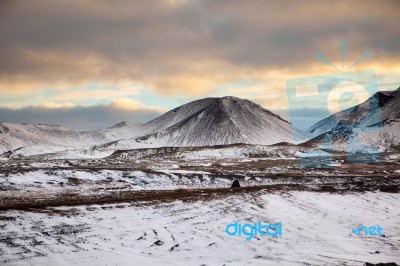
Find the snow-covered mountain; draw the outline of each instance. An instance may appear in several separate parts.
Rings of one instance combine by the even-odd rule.
[[[311,144],[315,144],[321,142],[332,140],[334,148],[341,150],[349,150],[349,143],[356,143],[350,150],[356,150],[360,147],[364,147],[370,145],[377,147],[380,151],[384,151],[393,149],[397,149],[400,144],[400,87],[396,90],[392,91],[382,91],[375,94],[366,101],[360,104],[332,115],[314,124],[308,131],[317,136],[306,143]]]
[[[366,101],[362,103],[332,115],[318,122],[308,129],[309,132],[316,135],[332,130],[340,123],[351,124],[358,127],[370,126],[382,122],[390,121],[400,117],[400,88],[394,91],[384,91],[378,92]],[[379,106],[381,108],[375,108]]]
[[[159,143],[166,146],[198,146],[221,145],[237,143],[256,144],[261,144],[268,145],[280,142],[296,142],[296,140],[304,140],[310,138],[310,134],[297,129],[292,130],[292,126],[286,121],[277,115],[255,103],[251,101],[229,96],[221,98],[207,98],[189,103],[175,109],[149,122],[148,124],[159,124],[160,126],[157,131],[136,139],[140,142],[151,143]]]
[[[147,132],[148,127],[140,124],[118,124],[113,127],[101,130],[85,131],[76,129],[72,129],[57,125],[31,124],[0,123],[0,155],[5,153],[10,155],[15,154],[29,155],[64,151],[76,149],[89,149],[94,146],[117,141],[123,139],[137,137]]]
[[[127,149],[172,146],[205,146],[240,143],[253,144],[274,144],[280,142],[293,142],[310,138],[312,134],[299,130],[293,130],[289,123],[261,106],[250,101],[234,97],[225,97],[221,98],[207,98],[194,101],[181,106],[170,111],[145,124],[138,124],[123,122],[117,124],[109,128],[99,130],[85,131],[58,126],[46,125],[0,123],[0,155],[30,155],[57,152],[68,154],[77,150],[88,156],[92,156],[97,152],[99,156],[108,155],[118,149]]]

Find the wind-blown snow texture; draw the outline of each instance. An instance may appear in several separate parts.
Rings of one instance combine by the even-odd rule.
[[[61,152],[65,154],[80,153],[82,157],[103,157],[109,155],[117,149],[128,149],[173,146],[204,146],[239,143],[268,145],[280,142],[293,142],[310,138],[311,134],[298,130],[294,130],[296,139],[293,139],[292,129],[289,123],[273,113],[250,101],[234,97],[224,97],[222,98],[207,98],[191,102],[174,109],[159,117],[145,124],[132,124],[125,122],[121,122],[110,128],[92,131],[84,131],[58,126],[4,123],[0,124],[0,154],[3,153],[3,157],[17,154],[24,155],[30,155],[57,152]]]
[[[399,194],[370,192],[363,194],[348,194],[342,195],[306,192],[280,193],[262,192],[231,196],[219,199],[190,202],[177,201],[155,205],[134,206],[127,204],[53,208],[38,212],[9,211],[4,213],[5,219],[0,222],[2,233],[0,264],[5,265],[165,265],[316,265],[362,265],[366,262],[400,262],[399,243],[400,210],[397,205],[400,199]],[[283,233],[281,237],[258,236],[250,241],[246,241],[243,236],[228,236],[224,228],[235,221],[242,223],[256,223],[260,221],[264,224],[281,221],[283,225]],[[384,229],[385,237],[373,236],[359,236],[352,233],[352,229],[363,225],[370,226],[379,224]]]

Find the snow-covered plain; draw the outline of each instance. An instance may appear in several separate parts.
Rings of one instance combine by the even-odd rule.
[[[304,192],[282,192],[270,193],[260,191],[246,194],[242,193],[190,202],[177,201],[156,204],[148,203],[140,205],[120,204],[54,208],[29,212],[19,211],[9,211],[1,213],[0,265],[258,265],[362,265],[366,262],[400,262],[400,194],[373,192],[340,195],[324,193]],[[281,237],[260,236],[247,242],[243,236],[228,236],[225,231],[225,226],[235,221],[242,223],[255,223],[260,221],[264,224],[282,222],[283,232]],[[381,225],[385,236],[357,236],[351,230],[361,225],[370,226]]]
[[[67,193],[75,193],[89,195],[105,193],[112,191],[137,191],[160,190],[195,189],[218,188],[229,188],[234,180],[240,176],[240,183],[242,187],[270,185],[299,184],[306,185],[312,187],[316,185],[327,184],[334,184],[339,186],[346,181],[339,178],[333,180],[321,177],[315,177],[311,179],[296,180],[295,178],[286,177],[282,178],[274,177],[266,177],[264,173],[258,175],[255,171],[247,175],[243,174],[232,177],[228,175],[220,176],[216,176],[205,171],[195,171],[162,169],[150,173],[136,170],[127,172],[108,170],[102,170],[97,172],[93,172],[80,170],[60,170],[48,171],[40,170],[29,172],[16,174],[5,178],[0,176],[2,180],[0,186],[3,190],[0,194],[0,200],[10,195],[14,198],[18,195],[26,197],[32,196],[36,197],[40,195],[47,198],[54,194]]]

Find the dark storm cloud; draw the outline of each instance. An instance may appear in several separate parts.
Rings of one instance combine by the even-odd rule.
[[[0,34],[0,77],[4,78],[6,74],[25,77],[78,79],[83,78],[128,77],[145,80],[153,75],[173,75],[184,73],[190,62],[197,60],[217,60],[231,64],[252,68],[265,67],[287,67],[293,65],[303,65],[315,59],[314,54],[319,49],[337,52],[337,38],[348,38],[353,49],[360,52],[367,48],[374,48],[384,56],[398,56],[400,51],[399,25],[400,21],[397,11],[400,6],[399,1],[240,1],[202,1],[198,0],[176,1],[81,1],[74,0],[64,1],[41,0],[26,1],[1,1]],[[96,73],[84,70],[89,66],[72,62],[86,56],[97,58],[100,70]],[[38,53],[38,57],[32,56],[31,53]]]
[[[147,122],[161,114],[159,112],[146,109],[127,110],[113,107],[112,105],[97,105],[99,106],[66,108],[53,108],[51,109],[39,107],[28,107],[16,110],[5,108],[0,108],[0,122],[21,123],[47,124],[56,125],[61,125],[72,128],[83,129],[96,129],[109,127],[121,121],[138,122]]]

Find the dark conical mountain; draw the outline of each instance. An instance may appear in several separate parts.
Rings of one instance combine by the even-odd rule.
[[[292,135],[292,126],[286,121],[277,115],[255,103],[251,101],[229,96],[221,98],[207,98],[200,100],[194,101],[172,110],[148,123],[159,125],[156,131],[140,138],[136,139],[141,142],[152,143],[161,143],[168,146],[194,146],[217,145],[238,143],[259,144],[272,144],[280,142],[293,142],[296,140],[303,140],[310,137],[310,135],[300,130],[294,130]]]

